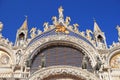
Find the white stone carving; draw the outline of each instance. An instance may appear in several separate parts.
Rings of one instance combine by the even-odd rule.
[[[95,49],[83,40],[72,36],[66,35],[50,35],[50,36],[43,38],[40,39],[34,42],[34,43],[27,47],[26,52],[25,50],[25,54],[27,57],[23,59],[25,60],[30,56],[28,55],[32,55],[29,53],[30,50],[32,54],[33,55],[35,54],[33,53],[32,52],[36,52],[35,49],[36,51],[39,46],[40,48],[40,45],[44,45],[46,43],[53,41],[62,40],[63,41],[75,43],[73,45],[77,46],[83,50],[84,52],[85,50],[85,52],[90,58],[91,63],[92,67],[94,67],[96,63],[95,56],[96,58],[97,53]],[[74,45],[76,44],[81,44],[79,45]]]
[[[49,27],[48,26],[48,22],[46,22],[43,24],[44,28],[44,32],[47,31],[48,31]]]
[[[32,39],[35,38],[36,34],[36,28],[34,26],[30,31],[31,35],[30,35]]]
[[[81,79],[90,80],[99,80],[95,75],[87,71],[77,67],[69,66],[53,66],[49,67],[43,68],[36,72],[31,75],[27,80],[43,80],[43,79],[48,77],[52,75],[57,75],[64,74],[68,75],[66,74],[71,75],[72,75]]]

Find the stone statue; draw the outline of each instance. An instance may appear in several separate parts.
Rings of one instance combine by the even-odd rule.
[[[57,17],[55,16],[52,17],[53,23],[55,25],[59,24],[58,23],[57,20]]]
[[[78,26],[80,26],[76,23],[77,24],[73,24],[75,32],[76,31],[78,31]]]
[[[42,53],[41,56],[41,68],[46,67],[46,57],[44,53]]]
[[[42,25],[44,26],[44,31],[47,31],[48,29],[48,22],[46,22]]]
[[[102,62],[98,56],[97,57],[97,62],[95,66],[95,70],[98,71],[100,70],[102,63]]]
[[[59,18],[63,18],[63,14],[64,8],[63,10],[62,5],[58,10],[59,14]]]
[[[71,21],[70,17],[66,17],[66,19],[65,24],[68,25],[69,25],[70,21]]]
[[[1,32],[3,28],[3,24],[4,23],[0,22],[0,38],[2,38],[2,33]]]
[[[30,30],[31,36],[30,34],[31,38],[34,38],[36,35],[35,31],[36,33],[36,28],[34,27]]]
[[[118,31],[118,39],[120,43],[120,26],[118,24],[116,28]]]
[[[1,21],[0,23],[0,33],[2,31],[3,27],[3,23]]]
[[[21,54],[21,50],[18,50],[16,54],[16,64],[18,65],[20,62],[22,55]]]
[[[25,65],[28,67],[31,67],[32,59],[27,60],[25,61]]]
[[[92,31],[87,29],[86,32],[86,37],[91,40],[92,38],[90,34],[92,34]]]
[[[88,62],[89,60],[87,55],[85,55],[83,56],[82,65],[82,69],[87,69],[88,65]]]

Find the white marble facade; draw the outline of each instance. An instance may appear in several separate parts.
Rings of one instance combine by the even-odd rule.
[[[67,17],[64,20],[64,16],[63,12],[64,10],[61,6],[58,10],[59,14],[58,19],[56,16],[52,17],[53,23],[54,24],[50,24],[47,22],[44,23],[44,31],[42,31],[36,28],[35,27],[30,30],[30,35],[29,32],[27,22],[27,17],[20,28],[17,32],[16,36],[16,40],[15,44],[11,42],[6,38],[5,39],[2,35],[3,22],[0,22],[0,80],[79,80],[77,79],[84,80],[120,80],[120,53],[119,30],[120,26],[117,26],[118,34],[118,42],[113,42],[112,46],[107,47],[107,45],[105,35],[102,31],[98,25],[96,21],[94,21],[94,29],[93,31],[88,29],[84,31],[79,30],[79,25],[77,24],[70,24],[71,19],[69,18],[71,17]],[[46,46],[52,46],[50,45],[54,43],[55,44],[61,44],[74,47],[80,50],[85,55],[89,58],[89,61],[92,68],[92,71],[86,70],[88,69],[83,69],[83,67],[72,66],[66,65],[58,65],[45,66],[46,62],[45,63],[45,58],[43,58],[43,64],[39,65],[40,66],[38,70],[37,70],[33,73],[31,73],[31,67],[33,58]],[[64,75],[68,77],[64,77],[60,75]],[[57,76],[60,78],[53,78]],[[74,77],[72,77],[68,76],[70,75]],[[75,62],[78,63],[79,65],[79,62]],[[76,79],[73,78],[75,77]]]

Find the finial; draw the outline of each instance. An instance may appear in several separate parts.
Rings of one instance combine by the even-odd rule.
[[[64,10],[61,5],[58,9],[59,14],[59,18],[63,18],[63,12]]]
[[[4,23],[0,22],[0,34],[3,28],[3,24]]]
[[[20,29],[24,30],[29,28],[28,27],[27,22],[28,16],[25,15],[25,19]]]

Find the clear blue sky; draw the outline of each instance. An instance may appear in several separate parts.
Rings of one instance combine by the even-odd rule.
[[[25,18],[24,16],[27,15],[28,17],[28,21],[29,31],[33,26],[42,30],[43,28],[43,26],[42,26],[44,22],[49,22],[51,25],[52,23],[51,17],[54,16],[58,16],[58,7],[63,6],[64,10],[64,16],[70,16],[72,21],[71,20],[71,24],[76,23],[77,23],[81,26],[79,26],[80,31],[86,31],[84,30],[89,29],[93,30],[93,18],[95,18],[99,26],[103,32],[105,32],[106,37],[108,46],[109,45],[112,44],[113,41],[117,42],[118,36],[116,28],[116,25],[120,25],[120,0],[0,0],[0,21],[3,22],[4,26],[2,33],[5,38],[9,38],[10,41],[14,42],[15,40],[17,30],[22,24]]]

